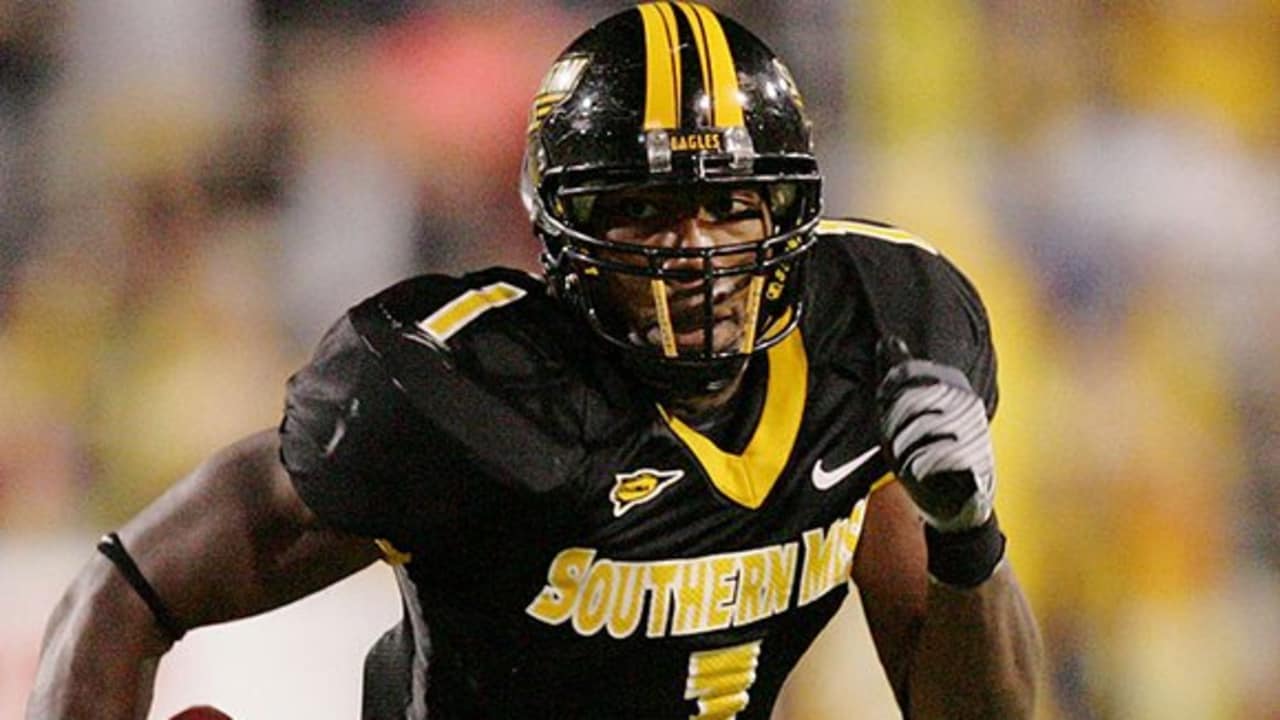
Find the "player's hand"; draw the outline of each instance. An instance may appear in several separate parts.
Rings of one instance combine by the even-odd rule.
[[[958,532],[982,525],[992,514],[995,481],[993,453],[984,402],[974,391],[963,372],[951,366],[912,358],[905,342],[893,335],[881,341],[878,350],[882,367],[888,368],[876,392],[882,448],[890,465],[930,525],[943,533]]]

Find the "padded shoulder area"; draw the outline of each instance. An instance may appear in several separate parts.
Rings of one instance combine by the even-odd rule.
[[[628,400],[626,392],[575,319],[547,293],[540,279],[518,271],[498,268],[458,277],[426,275],[398,284],[358,305],[351,313],[353,325],[418,412],[472,450],[479,464],[495,475],[541,488],[553,487],[573,471],[585,450],[600,433],[615,431]]]
[[[989,413],[996,405],[995,359],[987,313],[974,285],[935,246],[901,228],[867,220],[823,220],[818,227],[818,239],[810,265],[810,312],[806,324],[807,334],[829,347],[833,362],[856,365],[858,371],[878,378],[887,368],[877,367],[874,355],[875,342],[893,334],[906,341],[913,355],[955,366],[966,372],[975,389],[986,399]],[[842,296],[845,302],[822,302],[825,297]]]

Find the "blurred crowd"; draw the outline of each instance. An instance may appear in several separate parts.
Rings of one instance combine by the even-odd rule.
[[[1045,718],[1280,718],[1280,368],[1280,2],[1269,0],[1070,2],[1011,0],[710,1],[756,30],[788,61],[812,111],[831,215],[871,217],[905,225],[941,248],[975,280],[992,311],[1003,395],[996,425],[1002,522],[1009,526],[1012,554],[1044,630],[1051,663]],[[278,421],[284,381],[343,309],[397,278],[501,263],[535,270],[537,249],[515,192],[528,103],[550,59],[578,32],[624,3],[371,0],[63,1],[1,0],[0,5],[0,565],[41,536],[115,528],[217,446]]]

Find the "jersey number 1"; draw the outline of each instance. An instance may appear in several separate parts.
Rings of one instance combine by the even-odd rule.
[[[756,670],[761,649],[761,640],[720,649],[695,652],[690,655],[685,700],[697,700],[699,713],[691,717],[699,720],[730,720],[746,707],[750,699],[748,690],[756,678]]]

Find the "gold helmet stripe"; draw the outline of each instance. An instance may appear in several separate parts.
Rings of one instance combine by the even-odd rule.
[[[743,112],[737,80],[735,62],[722,26],[715,13],[704,6],[692,3],[678,2],[679,6],[688,20],[694,36],[701,63],[704,86],[711,105],[712,124],[716,127],[744,126]]]
[[[680,81],[681,71],[674,16],[670,8],[660,3],[638,5],[645,32],[646,60],[646,96],[644,130],[678,128],[680,123]]]
[[[677,21],[673,9],[670,4],[664,2],[655,4],[661,18],[669,45],[672,62],[672,76],[674,84],[673,98],[675,106],[675,123],[670,127],[678,127],[682,121],[682,100],[683,96],[682,77],[682,65]]]

